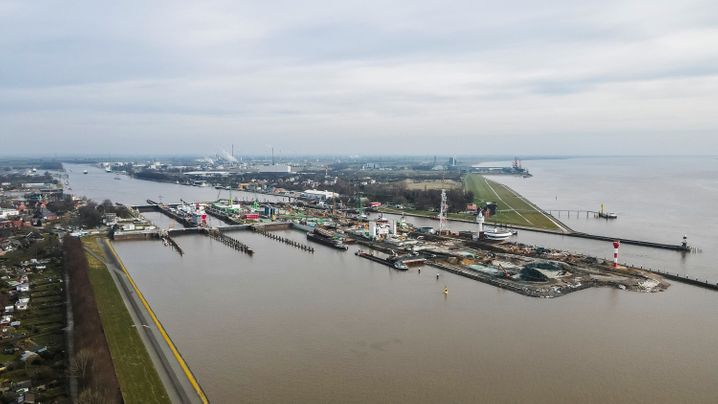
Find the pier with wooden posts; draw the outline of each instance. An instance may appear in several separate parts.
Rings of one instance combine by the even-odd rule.
[[[269,232],[268,226],[251,226],[250,229],[254,232],[276,241],[278,241],[288,245],[310,253],[314,253],[315,252],[314,248],[306,244],[298,242],[294,240]],[[291,228],[288,224],[285,228]]]
[[[251,256],[255,253],[249,246],[225,234],[216,228],[204,228],[202,233],[207,235],[213,239],[221,242],[231,248],[249,255]]]
[[[184,252],[177,242],[170,236],[168,232],[164,231],[160,231],[159,234],[160,239],[161,239],[166,246],[170,246],[176,251],[180,254],[180,256],[184,255]]]
[[[564,217],[569,218],[574,217],[578,218],[580,217],[591,218],[589,217],[599,218],[601,213],[602,212],[592,210],[570,209],[545,209],[544,211],[550,215],[559,218]]]

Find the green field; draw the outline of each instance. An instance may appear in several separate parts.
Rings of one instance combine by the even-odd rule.
[[[96,302],[110,350],[117,377],[121,387],[123,398],[126,403],[170,403],[169,398],[140,337],[118,290],[104,263],[98,260],[90,254],[86,254],[90,268],[89,273],[89,278],[95,294]],[[83,244],[99,257],[106,259],[102,250],[97,244],[95,238],[83,239]]]
[[[549,230],[562,230],[559,226],[527,200],[515,192],[507,186],[488,179],[482,175],[474,174],[469,174],[464,177],[464,186],[466,190],[474,193],[474,197],[477,204],[482,204],[486,202],[495,202],[497,205],[497,214],[486,221],[489,223],[497,222],[505,224],[525,226]]]

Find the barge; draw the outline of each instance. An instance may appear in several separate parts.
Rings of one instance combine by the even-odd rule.
[[[344,250],[344,251],[348,250],[348,246],[344,243],[342,239],[337,238],[330,232],[326,230],[320,228],[316,228],[312,231],[307,233],[306,236],[308,240],[322,244],[332,247],[336,249]]]

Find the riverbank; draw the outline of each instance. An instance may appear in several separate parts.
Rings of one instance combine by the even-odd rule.
[[[172,388],[167,390],[176,396],[172,398],[173,403],[179,401],[186,403],[209,403],[207,397],[199,383],[147,301],[120,259],[112,244],[106,239],[102,239],[101,246],[106,256],[110,258],[108,265],[112,270],[118,289],[123,292],[123,298],[134,320],[135,326],[149,351],[152,359],[166,387],[171,384]]]
[[[99,244],[100,240],[94,237],[83,240],[89,265],[88,275],[95,297],[99,314],[110,351],[115,372],[122,394],[122,398],[125,403],[171,403],[170,398],[162,382],[137,329],[141,324],[135,323],[130,315],[123,299],[111,273],[116,268],[110,268],[108,256]]]

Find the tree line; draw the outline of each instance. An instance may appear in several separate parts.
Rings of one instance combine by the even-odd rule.
[[[117,403],[122,402],[119,384],[116,377],[110,352],[99,315],[93,291],[88,275],[89,265],[81,241],[77,238],[68,235],[63,238],[64,265],[70,279],[69,287],[74,324],[73,336],[75,353],[69,358],[70,376],[77,379],[79,391],[79,402],[90,402]]]

